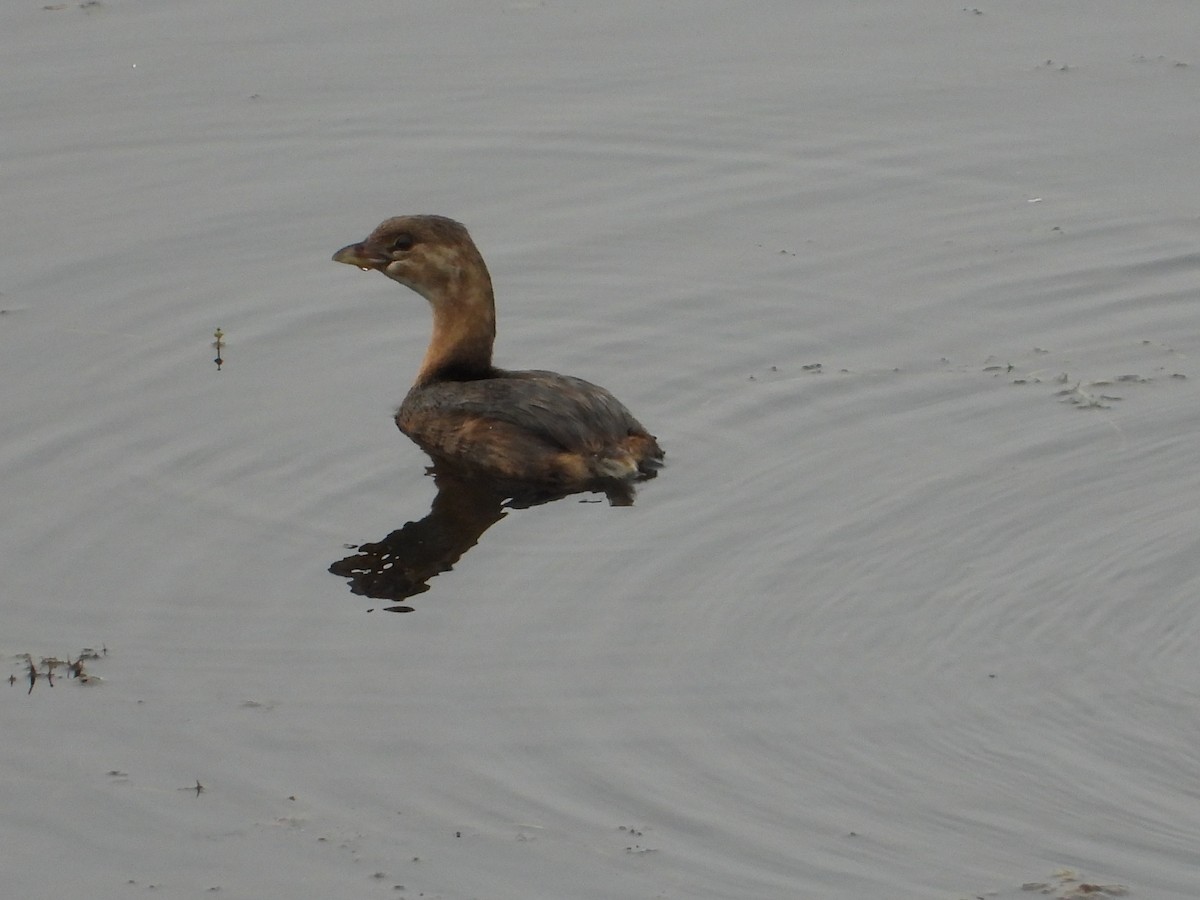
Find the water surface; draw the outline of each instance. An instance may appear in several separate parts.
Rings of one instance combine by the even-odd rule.
[[[1196,89],[1194,5],[1104,6],[766,3],[732,16],[726,4],[263,4],[111,3],[3,11],[5,267],[0,283],[3,647],[18,681],[6,695],[2,852],[13,895],[163,896],[688,897],[1019,897],[1028,881],[1068,896],[1083,880],[1157,898],[1193,898],[1200,803],[1197,529]],[[330,564],[426,515],[436,494],[424,458],[391,423],[429,334],[425,304],[386,280],[329,263],[330,252],[404,211],[450,214],[470,226],[498,285],[500,365],[562,370],[609,386],[664,442],[669,466],[624,509],[591,495],[507,511],[399,617],[327,571]],[[102,684],[23,682],[22,654],[66,656],[86,646],[109,651],[88,665]],[[222,372],[211,363],[216,327],[226,332]]]

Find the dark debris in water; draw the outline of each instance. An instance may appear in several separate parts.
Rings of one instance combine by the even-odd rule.
[[[39,681],[45,682],[49,687],[54,687],[56,677],[60,678],[65,677],[82,685],[93,685],[101,683],[102,679],[88,671],[88,666],[92,662],[108,656],[107,647],[103,645],[100,651],[90,648],[82,648],[73,658],[69,653],[64,659],[54,656],[41,656],[35,663],[33,654],[27,653],[16,654],[14,658],[18,663],[20,674],[12,673],[9,677],[9,685],[14,686],[19,682],[28,685],[27,695],[32,694],[34,688]]]
[[[1114,883],[1103,883],[1087,879],[1075,870],[1064,867],[1043,881],[1032,881],[1021,884],[1019,890],[1024,893],[1053,898],[1053,900],[1101,900],[1112,898],[1131,896],[1131,891],[1126,885]],[[993,898],[1002,897],[1006,898],[1020,896],[1010,890],[964,896],[962,900]]]
[[[1021,886],[1022,891],[1053,897],[1057,900],[1079,900],[1087,898],[1123,897],[1129,895],[1129,887],[1119,884],[1103,884],[1084,880],[1082,876],[1070,869],[1063,869],[1056,873],[1048,882],[1028,882]]]
[[[1126,398],[1104,390],[1116,385],[1126,388],[1154,385],[1162,381],[1185,381],[1187,376],[1164,365],[1157,359],[1146,372],[1128,372],[1104,377],[1084,378],[1071,369],[1045,368],[1043,360],[1029,368],[1006,360],[988,357],[980,368],[983,373],[994,377],[1009,376],[1009,383],[1017,386],[1040,385],[1060,385],[1054,395],[1062,403],[1084,410],[1111,410],[1112,404]],[[1175,355],[1174,348],[1157,341],[1141,340],[1141,346],[1158,354]],[[1041,347],[1034,347],[1031,352],[1034,357],[1043,357],[1053,352]]]

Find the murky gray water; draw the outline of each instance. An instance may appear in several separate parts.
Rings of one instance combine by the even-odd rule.
[[[1197,119],[1193,5],[1081,8],[1017,2],[976,12],[937,4],[612,4],[237,6],[112,1],[93,7],[7,9],[3,15],[4,271],[0,278],[2,652],[42,657],[104,647],[94,689],[19,680],[5,696],[1,851],[13,895],[163,896],[650,897],[1019,897],[1026,882],[1072,897],[1084,882],[1146,898],[1194,898],[1200,807],[1197,521]],[[327,571],[330,564],[426,515],[436,492],[423,457],[390,422],[429,335],[425,303],[386,280],[329,263],[329,254],[391,213],[440,212],[467,222],[498,286],[500,365],[568,371],[610,387],[664,441],[670,464],[625,510],[588,495],[506,513],[398,616]],[[215,327],[225,330],[224,371],[211,364]]]

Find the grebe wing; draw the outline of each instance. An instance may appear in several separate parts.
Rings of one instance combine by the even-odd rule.
[[[405,400],[401,413],[428,415],[457,415],[502,421],[535,435],[565,450],[576,450],[623,439],[631,434],[642,434],[646,431],[622,403],[606,390],[582,379],[541,370],[504,372],[497,377],[465,381],[437,382],[414,389]]]

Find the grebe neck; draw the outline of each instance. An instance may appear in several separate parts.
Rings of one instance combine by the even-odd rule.
[[[492,372],[492,355],[495,336],[495,316],[492,283],[481,258],[476,264],[455,266],[445,270],[445,276],[433,289],[417,291],[427,297],[433,311],[433,332],[416,380],[417,387],[443,379],[462,380],[485,377]]]

